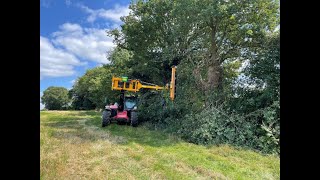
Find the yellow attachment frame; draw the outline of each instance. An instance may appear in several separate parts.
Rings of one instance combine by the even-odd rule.
[[[141,84],[143,83],[139,80],[135,79],[128,80],[128,82],[124,82],[123,79],[124,78],[116,77],[112,77],[112,90],[121,90],[133,92],[138,92],[141,88],[157,90],[166,90],[170,89],[170,99],[173,101],[174,100],[175,92],[175,77],[176,67],[172,67],[172,75],[170,84],[170,88],[169,88],[167,84],[165,87],[156,85],[149,85]]]
[[[175,82],[176,75],[175,77],[176,68],[175,66],[173,67],[172,68],[171,80],[170,85],[170,98],[173,102],[175,95],[175,86],[176,80]]]
[[[139,81],[141,80],[129,80],[129,82],[124,82],[123,83],[122,78],[116,77],[112,77],[112,90],[123,90],[133,92],[137,92],[142,88],[144,88],[158,90],[168,89],[168,87],[162,87],[157,85],[153,86],[148,85],[144,85]]]

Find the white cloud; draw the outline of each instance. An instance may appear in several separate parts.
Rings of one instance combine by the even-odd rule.
[[[40,110],[44,109],[45,106],[41,103],[40,104]]]
[[[40,110],[44,109],[45,106],[44,105],[43,103],[42,105],[41,98],[43,94],[43,92],[40,92]]]
[[[78,3],[78,7],[79,7],[86,13],[90,15],[87,17],[87,21],[91,23],[95,21],[96,21],[97,18],[101,18],[106,20],[110,20],[114,22],[120,23],[121,22],[120,17],[128,15],[130,11],[127,4],[127,6],[125,6],[115,5],[113,9],[103,9],[103,8],[95,10],[89,8],[89,7],[79,4]]]
[[[63,50],[55,47],[52,44],[47,38],[40,36],[40,79],[42,79],[46,77],[57,77],[70,76],[75,74],[74,67],[75,66],[83,65],[74,55]]]
[[[52,0],[44,0],[40,1],[41,5],[46,8],[49,8],[51,6],[52,2]]]
[[[67,50],[68,52],[73,54],[80,58],[85,58],[85,59],[100,63],[109,63],[106,56],[106,52],[115,46],[112,38],[107,36],[106,31],[102,29],[90,28],[83,28],[77,24],[66,23],[60,26],[60,31],[55,32],[52,34],[54,39],[52,40],[55,45],[60,46]]]
[[[110,63],[107,59],[107,51],[111,50],[115,45],[112,38],[107,36],[106,29],[88,28],[81,27],[79,24],[65,23],[59,27],[59,30],[53,33],[50,39],[40,36],[40,80],[47,77],[62,77],[75,75],[76,71],[74,69],[75,66],[79,66],[84,64],[79,60],[96,62],[100,64]],[[79,7],[89,14],[88,20],[92,22],[98,18],[109,19],[109,27],[119,27],[120,17],[128,14],[129,12],[128,6],[121,6],[117,5],[112,9],[105,10],[105,9],[94,10],[82,5],[76,4]],[[66,5],[70,5],[72,4],[71,0],[65,0]],[[52,1],[45,1],[47,4]]]
[[[74,79],[70,81],[70,82],[73,86],[76,81],[76,79]]]
[[[65,0],[66,5],[69,6],[72,4],[71,0]]]

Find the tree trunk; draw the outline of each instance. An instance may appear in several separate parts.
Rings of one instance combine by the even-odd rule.
[[[207,76],[207,84],[208,82],[207,89],[208,91],[212,91],[217,89],[221,87],[222,77],[222,69],[218,63],[214,63],[208,67]]]
[[[205,63],[207,67],[207,72],[206,76],[208,76],[204,79],[202,79],[200,71],[198,68],[194,69],[193,74],[199,79],[198,84],[201,85],[201,89],[203,90],[206,97],[211,97],[214,93],[214,91],[219,91],[222,86],[223,70],[221,66],[220,58],[217,50],[218,50],[217,44],[215,38],[216,40],[216,29],[217,25],[215,23],[213,19],[212,19],[210,27],[211,27],[211,30],[210,35],[211,33],[210,42],[211,46],[209,52],[208,51],[209,56],[208,57],[205,61]],[[210,105],[210,102],[206,100],[205,103],[206,107]]]
[[[217,52],[217,47],[215,39],[216,31],[216,26],[213,26],[212,24],[211,31],[211,44],[210,53],[211,57],[208,61],[207,81],[207,89],[208,91],[212,91],[220,87],[221,85],[223,72],[219,61],[219,56]]]

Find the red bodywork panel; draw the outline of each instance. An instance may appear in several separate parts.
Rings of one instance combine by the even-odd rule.
[[[116,105],[110,105],[110,108],[113,109],[117,109],[119,107]]]
[[[124,111],[118,111],[117,108],[118,110],[118,106],[116,105],[110,105],[110,109],[116,110],[117,114],[116,115],[116,116],[111,117],[114,119],[126,119],[124,120],[129,121],[129,118],[126,110]]]
[[[127,113],[127,111],[121,111],[123,112],[118,111],[116,116],[113,118],[118,119],[124,119],[129,120]]]

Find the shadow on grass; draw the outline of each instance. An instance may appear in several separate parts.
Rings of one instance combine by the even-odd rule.
[[[113,123],[106,127],[101,128],[101,114],[103,113],[92,111],[80,111],[72,112],[69,115],[65,114],[61,116],[53,113],[45,122],[42,122],[43,125],[52,128],[51,136],[55,138],[62,139],[67,139],[76,140],[73,142],[77,143],[85,141],[86,142],[94,142],[100,140],[104,140],[121,145],[127,145],[132,143],[136,143],[141,145],[148,146],[158,147],[163,146],[172,146],[178,143],[180,141],[173,136],[157,131],[150,130],[143,126],[133,127],[126,125],[118,125],[117,123]]]

